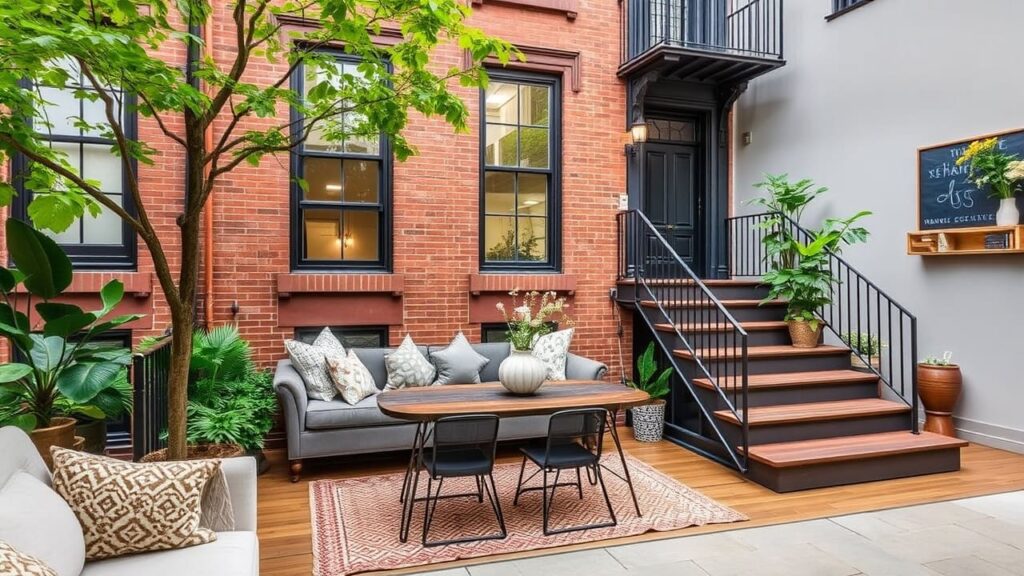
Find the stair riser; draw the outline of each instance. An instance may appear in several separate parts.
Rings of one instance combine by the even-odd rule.
[[[720,300],[739,299],[764,299],[768,294],[768,287],[738,286],[715,286],[709,287],[713,295]],[[650,290],[661,299],[682,298],[686,299],[695,298],[703,292],[693,287],[661,286],[651,285]],[[647,294],[647,288],[641,288],[641,294]]]
[[[747,339],[748,347],[775,345],[791,345],[791,340],[787,330],[749,330]],[[731,332],[698,333],[696,336],[701,343],[709,344],[713,347],[731,345],[734,341],[739,343],[739,337]],[[664,338],[668,338],[665,342],[669,344],[672,350],[684,348],[682,340],[673,332],[658,332]]]
[[[856,384],[827,384],[786,388],[750,388],[748,394],[748,406],[753,407],[772,406],[777,405],[873,398],[878,398],[878,390],[877,383],[858,383]],[[728,409],[726,403],[717,392],[703,387],[696,387],[700,399],[705,406],[714,406],[714,410]],[[738,392],[734,395],[732,391],[726,391],[725,395],[730,401],[739,396]]]
[[[960,452],[959,447],[930,451],[840,462],[832,462],[799,467],[774,468],[752,460],[748,476],[753,480],[777,492],[789,492],[817,488],[957,471],[960,469]]]
[[[748,374],[768,374],[849,369],[851,365],[848,353],[819,356],[748,358]],[[732,375],[740,372],[740,362],[736,360],[723,361],[715,360],[705,363],[714,377],[726,373]],[[684,358],[676,358],[683,367],[689,367],[686,372],[691,375],[695,369],[692,361]]]
[[[766,426],[751,426],[749,430],[749,441],[751,445],[816,439],[905,430],[909,428],[909,413],[897,413],[836,420],[816,420]],[[742,439],[740,426],[726,421],[719,420],[726,435],[739,445]]]

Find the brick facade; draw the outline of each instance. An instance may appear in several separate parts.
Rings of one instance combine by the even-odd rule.
[[[472,342],[481,339],[480,323],[494,321],[487,311],[509,287],[554,289],[570,295],[577,331],[573,351],[607,363],[613,375],[618,376],[617,310],[608,295],[615,282],[617,199],[626,189],[623,143],[626,89],[615,73],[619,62],[620,13],[618,3],[594,0],[533,0],[523,5],[515,0],[475,2],[471,24],[529,49],[541,71],[562,75],[562,274],[530,278],[481,276],[478,255],[479,215],[479,95],[476,90],[453,87],[471,109],[470,132],[456,135],[443,121],[414,115],[405,134],[420,154],[393,166],[393,273],[385,275],[291,273],[289,255],[290,221],[288,157],[266,158],[259,167],[241,166],[221,179],[214,195],[214,318],[217,323],[235,322],[253,346],[260,364],[269,367],[284,354],[282,344],[300,324],[387,325],[392,346],[407,332],[422,344],[447,342],[457,330],[463,330]],[[160,226],[173,269],[178,267],[175,216],[180,211],[184,185],[181,154],[150,119],[139,118],[139,138],[161,151],[155,166],[139,168],[152,220]],[[170,322],[145,246],[139,245],[138,272],[104,274],[127,281],[132,309],[145,308],[150,316],[132,331],[135,339],[162,331]],[[230,60],[230,19],[226,7],[219,2],[214,27],[214,56],[222,63]],[[433,62],[438,72],[463,63],[463,53],[452,44],[436,51]],[[255,61],[247,79],[258,82],[281,76],[282,66]],[[184,65],[184,50],[167,50],[162,57]],[[629,359],[629,321],[621,346]],[[91,277],[75,282],[85,290],[95,282]],[[180,119],[170,118],[171,128],[180,128]]]

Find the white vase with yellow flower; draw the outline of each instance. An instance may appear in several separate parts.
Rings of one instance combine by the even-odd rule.
[[[1024,161],[1018,159],[1016,155],[1003,151],[1002,143],[997,136],[988,139],[975,141],[970,144],[956,162],[957,166],[969,165],[968,179],[981,189],[989,188],[989,197],[1000,199],[1000,205],[996,215],[996,226],[1014,226],[1020,224],[1020,213],[1016,204],[1016,194],[1024,177]]]

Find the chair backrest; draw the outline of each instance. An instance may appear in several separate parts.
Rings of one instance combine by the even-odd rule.
[[[478,449],[489,455],[493,464],[497,443],[499,420],[496,415],[482,414],[478,415],[464,415],[439,418],[435,423],[433,430],[433,443],[435,458],[442,461],[445,454],[463,451],[469,449]]]
[[[561,411],[555,413],[550,417],[547,441],[547,454],[551,453],[553,447],[573,443],[577,443],[591,451],[599,459],[601,455],[607,412],[604,408],[586,408]]]

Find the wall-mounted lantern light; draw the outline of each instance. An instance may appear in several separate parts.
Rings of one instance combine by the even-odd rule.
[[[647,123],[643,120],[639,119],[632,124],[629,131],[631,143],[625,145],[625,153],[630,156],[636,156],[636,145],[644,143],[647,139],[648,129]]]

